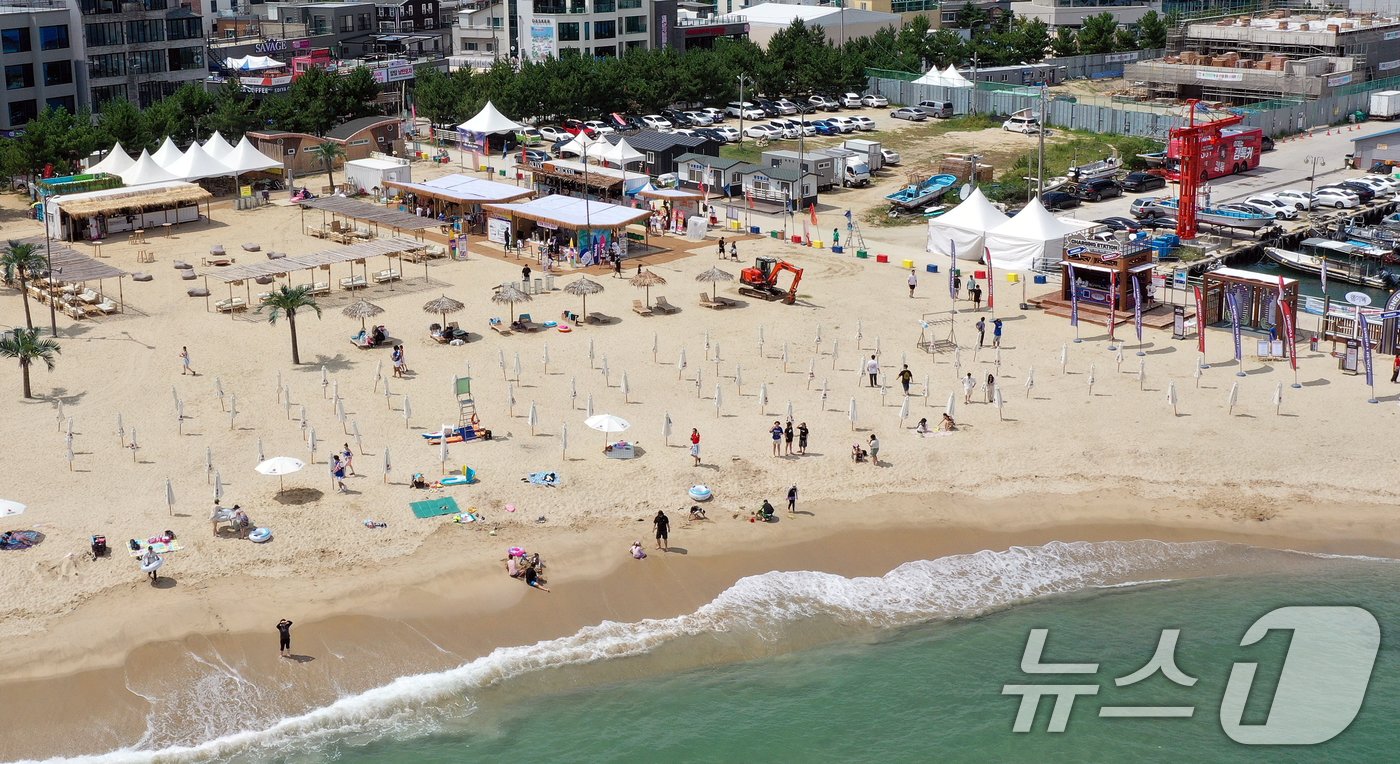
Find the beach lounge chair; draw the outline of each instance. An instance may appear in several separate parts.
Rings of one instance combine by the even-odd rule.
[[[221,244],[210,247],[209,256],[214,257],[222,257],[226,255],[225,247]]]
[[[94,304],[100,301],[101,297],[94,290],[87,288],[78,294],[78,299],[85,303]]]
[[[392,269],[387,269],[376,272],[373,278],[376,283],[385,283],[402,278],[401,277],[399,271]]]
[[[544,324],[533,322],[531,315],[527,313],[525,314],[519,314],[518,322],[522,330],[529,332],[543,331],[546,327]]]
[[[314,282],[309,292],[311,294],[327,294],[330,290],[329,282]]]
[[[432,322],[429,327],[430,338],[442,345],[449,342],[451,338],[448,334],[444,332],[442,326],[436,322]]]
[[[367,287],[367,283],[364,277],[360,276],[354,276],[338,280],[342,289],[354,289]]]
[[[438,244],[428,244],[426,248],[426,253],[429,257],[434,258],[447,257],[447,250],[445,246]]]
[[[92,307],[96,310],[105,315],[109,315],[113,313],[119,312],[119,306],[108,298],[105,298],[101,301]]]
[[[653,312],[643,304],[641,300],[634,299],[632,308],[634,312],[641,316],[648,317],[652,316]]]
[[[593,312],[588,314],[585,318],[586,323],[599,325],[610,324],[614,319],[610,316],[597,312]]]
[[[247,252],[259,252],[261,248],[260,244],[254,243],[245,243],[242,245],[242,249]]]
[[[735,300],[722,296],[717,296],[712,299],[721,307],[727,308],[737,306],[738,304]]]
[[[726,307],[724,303],[712,299],[710,294],[703,291],[699,293],[699,304],[703,307],[718,309]]]
[[[234,298],[217,301],[215,307],[218,312],[232,312],[246,309],[246,302],[243,298],[233,297]]]
[[[669,303],[664,296],[659,295],[654,299],[653,310],[669,315],[674,313],[679,312],[679,308]]]
[[[488,323],[491,329],[503,336],[509,336],[512,332],[509,326],[505,325],[503,321],[498,317],[494,317],[489,319]]]
[[[76,320],[80,320],[86,317],[86,313],[80,306],[73,304],[65,304],[61,309],[64,314]]]

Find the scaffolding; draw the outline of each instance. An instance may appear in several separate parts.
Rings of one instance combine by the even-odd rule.
[[[921,331],[917,346],[921,350],[933,355],[944,353],[952,353],[957,349],[955,322],[956,311],[944,311],[923,314],[920,321]]]

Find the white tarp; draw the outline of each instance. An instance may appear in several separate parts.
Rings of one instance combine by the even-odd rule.
[[[173,142],[168,135],[156,152],[150,156],[160,167],[168,169],[176,163],[184,155]]]
[[[560,195],[552,195],[526,202],[490,205],[491,210],[504,213],[515,212],[546,219],[568,229],[582,229],[590,225],[595,230],[619,228],[650,216],[650,211],[596,201],[587,202],[583,199]]]
[[[235,171],[225,163],[210,156],[196,143],[191,145],[183,157],[171,165],[164,168],[182,180],[196,180],[205,178],[231,176]]]
[[[281,161],[270,158],[253,147],[245,135],[240,142],[222,161],[229,166],[231,172],[240,173],[271,169],[283,166]]]
[[[119,175],[136,163],[130,157],[118,141],[103,159],[89,168],[90,173],[105,173],[113,175]]]
[[[239,71],[252,71],[284,67],[286,64],[266,56],[245,56],[240,58],[226,58],[224,64],[226,68]]]
[[[234,147],[223,138],[216,130],[202,146],[205,152],[210,156],[221,161],[233,151]]]
[[[521,129],[523,126],[505,117],[489,100],[478,114],[458,126],[458,130],[470,133],[485,134],[491,134],[511,132]]]
[[[1008,222],[1009,218],[990,203],[979,188],[974,188],[967,198],[950,212],[929,221],[926,252],[946,257],[955,251],[959,260],[980,262],[983,254],[984,238],[988,232]]]
[[[1007,271],[1043,270],[1051,263],[1062,260],[1064,236],[1091,226],[1095,223],[1058,218],[1048,212],[1037,197],[1012,219],[991,231],[986,235],[986,246],[991,251],[994,267]]]
[[[140,156],[130,168],[117,174],[122,178],[125,185],[132,186],[154,183],[179,180],[179,178],[164,169],[156,163],[150,154],[143,150]]]

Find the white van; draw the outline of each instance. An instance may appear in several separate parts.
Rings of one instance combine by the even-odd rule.
[[[745,101],[743,102],[735,101],[729,103],[726,110],[727,114],[733,117],[747,119],[761,119],[765,117],[765,113],[752,102]]]
[[[1002,123],[1002,126],[1005,131],[1016,132],[1026,134],[1035,134],[1041,132],[1041,126],[1037,118],[1028,116],[1013,116]]]

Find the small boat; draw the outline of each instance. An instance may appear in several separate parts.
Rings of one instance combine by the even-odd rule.
[[[1272,225],[1276,220],[1274,216],[1266,214],[1246,212],[1232,209],[1203,207],[1197,210],[1197,221],[1218,226],[1256,230]],[[1153,204],[1169,209],[1175,214],[1178,203],[1177,199],[1163,199]]]
[[[1320,238],[1310,238],[1299,243],[1299,251],[1265,246],[1264,251],[1268,259],[1290,269],[1320,276],[1325,258],[1328,279],[1384,290],[1394,289],[1400,282],[1400,275],[1383,268],[1366,247]]]
[[[922,182],[907,186],[899,191],[885,197],[891,204],[891,215],[897,214],[897,211],[914,211],[920,209],[941,197],[958,180],[957,176],[949,174],[937,174]]]
[[[1038,192],[1057,190],[1069,182],[1069,176],[1057,176],[1045,179],[1045,187],[1042,189],[1035,189],[1038,179],[1034,177],[1024,177],[1030,187]]]
[[[1144,161],[1149,167],[1160,167],[1166,164],[1167,156],[1167,152],[1164,150],[1162,151],[1138,154],[1136,156]]]
[[[1339,235],[1349,241],[1353,241],[1366,246],[1384,247],[1392,251],[1400,246],[1400,229],[1384,225],[1370,226],[1349,225],[1341,227]]]
[[[1067,173],[1068,179],[1076,182],[1111,177],[1118,173],[1123,168],[1121,160],[1116,155],[1105,159],[1078,166],[1070,167]]]

